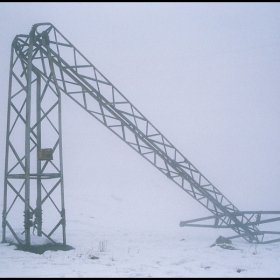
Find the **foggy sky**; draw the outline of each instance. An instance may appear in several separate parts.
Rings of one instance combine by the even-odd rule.
[[[0,3],[1,55],[0,80],[1,84],[0,153],[0,182],[4,182],[4,167],[10,48],[14,37],[19,34],[28,34],[34,23],[50,22],[99,69],[172,144],[188,159],[240,210],[279,210],[280,190],[278,180],[280,172],[280,32],[280,3]],[[65,190],[78,187],[92,195],[104,194],[142,197],[138,188],[145,188],[146,194],[166,200],[167,205],[186,203],[184,207],[190,211],[182,215],[191,218],[200,206],[152,166],[108,130],[69,99],[63,97],[63,145]]]

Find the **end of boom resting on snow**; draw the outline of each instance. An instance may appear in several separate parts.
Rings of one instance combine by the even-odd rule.
[[[2,242],[13,239],[19,244],[32,245],[33,233],[46,238],[49,242],[66,244],[66,225],[64,201],[64,183],[61,129],[61,95],[65,94],[84,110],[118,137],[204,207],[212,214],[207,217],[181,222],[180,226],[228,228],[234,231],[235,235],[229,238],[243,237],[248,242],[260,244],[280,241],[280,231],[265,231],[258,228],[262,224],[280,222],[280,211],[241,211],[234,205],[177,149],[74,45],[55,27],[50,23],[33,24],[29,35],[17,35],[12,42],[11,51],[7,123],[4,193]],[[24,208],[23,222],[20,226],[17,222],[22,219],[22,208]],[[5,236],[8,228],[11,237]]]

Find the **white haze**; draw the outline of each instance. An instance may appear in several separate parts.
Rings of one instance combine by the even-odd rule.
[[[278,180],[280,172],[280,47],[280,3],[53,3],[31,3],[0,3],[1,51],[0,81],[1,85],[0,152],[0,182],[4,180],[5,146],[10,50],[14,37],[19,34],[28,34],[33,24],[43,22],[50,22],[86,56],[164,135],[185,156],[240,210],[279,210],[280,190]],[[241,239],[234,240],[234,245],[239,250],[225,250],[218,247],[210,247],[219,235],[231,236],[233,232],[219,230],[180,228],[179,221],[208,216],[209,212],[164,176],[107,129],[64,96],[62,105],[64,177],[65,191],[67,243],[76,249],[70,251],[50,252],[40,255],[18,251],[6,244],[0,244],[0,277],[172,277],[279,277],[279,243],[254,246]],[[107,240],[107,252],[98,252],[98,246],[103,240]],[[99,259],[95,260],[88,259],[91,254],[98,255]],[[3,186],[0,193],[2,198]]]
[[[15,246],[10,246],[6,243],[0,244],[0,277],[25,277],[54,278],[108,277],[119,278],[123,277],[130,278],[163,277],[161,278],[190,277],[198,278],[205,277],[259,278],[280,277],[279,263],[280,259],[280,247],[278,243],[259,245],[251,244],[242,239],[232,239],[234,250],[224,249],[216,245],[211,247],[219,236],[229,236],[234,233],[227,230],[187,228],[180,228],[178,224],[178,214],[170,215],[170,211],[183,210],[187,212],[188,207],[175,206],[179,203],[183,203],[179,196],[168,201],[166,195],[160,195],[156,192],[157,199],[153,198],[155,191],[150,192],[144,185],[136,185],[136,191],[137,199],[124,194],[117,196],[114,191],[108,192],[100,192],[96,195],[88,196],[91,192],[85,189],[81,193],[76,189],[69,190],[66,195],[67,207],[67,244],[75,248],[68,251],[46,251],[42,255],[16,250]],[[32,234],[31,238],[34,245],[41,243],[42,236],[39,241]]]

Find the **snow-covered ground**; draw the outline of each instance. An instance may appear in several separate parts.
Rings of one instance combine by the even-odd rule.
[[[17,34],[27,34],[34,23],[51,22],[70,41],[170,140],[240,211],[279,210],[280,139],[279,94],[280,82],[279,21],[280,3],[137,3],[75,3],[1,2],[0,7],[1,42],[0,47],[1,54],[0,81],[1,86],[0,119],[0,182],[4,182],[6,120],[11,44]],[[64,95],[62,101],[63,145],[67,244],[75,249],[67,251],[48,251],[38,254],[16,250],[15,246],[0,242],[0,277],[225,277],[280,277],[280,242],[263,245],[250,244],[241,238],[232,240],[235,251],[212,246],[218,237],[235,235],[234,231],[218,229],[179,227],[180,221],[209,216],[209,212],[159,172],[119,139]],[[43,228],[50,213],[44,204],[43,215]],[[3,185],[0,184],[0,211],[3,209]],[[14,222],[23,225],[23,209],[19,208],[20,220]],[[41,244],[43,240],[32,235],[32,242]],[[265,229],[279,231],[279,223],[273,228],[265,225]],[[61,242],[61,231],[57,231],[57,239]],[[12,236],[7,228],[7,238]]]
[[[88,197],[86,192],[82,193],[78,190],[73,189],[66,192],[67,218],[67,244],[75,248],[68,251],[47,251],[42,254],[38,254],[16,250],[15,245],[0,244],[0,277],[280,277],[280,243],[261,245],[249,244],[242,238],[232,240],[235,250],[224,249],[218,246],[212,246],[219,235],[226,236],[234,235],[234,232],[218,229],[179,227],[179,221],[171,222],[172,218],[161,210],[157,212],[153,211],[152,199],[146,199],[142,196],[138,196],[139,204],[145,203],[144,212],[139,211],[140,207],[136,205],[136,200],[119,197],[113,194],[93,197]],[[166,202],[158,200],[157,206],[160,208]]]

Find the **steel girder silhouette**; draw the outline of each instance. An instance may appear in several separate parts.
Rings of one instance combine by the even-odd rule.
[[[19,244],[31,245],[31,240],[36,231],[36,236],[44,236],[50,241],[57,244],[53,236],[57,235],[57,229],[62,227],[62,243],[66,246],[64,197],[62,158],[61,125],[61,96],[56,83],[55,74],[50,64],[44,66],[44,76],[33,64],[40,55],[40,51],[36,45],[35,27],[31,29],[30,35],[17,35],[12,44],[11,53],[8,110],[6,144],[5,178],[4,185],[3,230],[2,242],[6,242],[6,226],[10,230],[13,236]],[[44,230],[42,216],[43,208],[47,209],[48,219],[44,219]],[[19,216],[23,212],[24,219],[23,226],[18,226]],[[25,239],[21,239],[24,233]],[[33,228],[33,236],[31,234]]]
[[[32,224],[39,234],[43,234],[41,221],[42,215],[40,206],[48,199],[53,200],[51,194],[59,186],[61,190],[61,203],[60,208],[54,203],[55,207],[58,211],[60,218],[50,233],[44,235],[53,241],[50,237],[60,225],[63,230],[63,240],[65,244],[65,216],[63,186],[61,128],[60,100],[63,92],[87,112],[110,130],[198,202],[212,213],[210,217],[181,222],[179,226],[200,226],[232,229],[237,235],[229,238],[241,237],[249,242],[256,243],[268,243],[280,241],[280,238],[271,239],[271,235],[280,235],[279,231],[260,231],[257,226],[261,224],[280,221],[280,211],[240,211],[182,154],[172,144],[91,62],[50,23],[42,23],[33,25],[30,35],[20,35],[16,36],[12,45],[8,110],[5,180],[3,222],[3,241],[5,241],[5,228],[8,227],[19,243],[20,241],[7,218],[12,205],[7,209],[7,192],[10,188],[15,195],[14,200],[20,199],[25,205],[25,218],[24,228],[26,235],[26,244],[30,243],[30,228]],[[11,139],[14,128],[18,122],[25,128],[22,138],[17,138],[21,144],[25,138],[25,148],[21,147],[20,154]],[[29,205],[30,185],[30,179],[37,181],[37,206],[33,208]],[[42,134],[43,121],[56,131],[52,137],[47,133],[43,138]],[[29,115],[32,115],[31,106],[31,96],[37,96],[37,102],[34,106],[34,115],[35,123],[31,124]],[[29,172],[32,152],[35,156],[33,163],[37,162],[37,170],[34,174]],[[57,179],[56,183],[48,189],[41,183],[45,179]],[[48,155],[48,151],[57,156],[52,158],[39,159],[40,152]],[[10,180],[15,178],[24,181],[16,187]],[[16,164],[12,165],[9,153],[16,157]],[[45,173],[46,166],[54,168],[55,172]],[[52,144],[41,144],[47,139],[55,139]],[[214,223],[202,225],[197,223],[206,220]],[[21,102],[17,103],[13,100],[23,95]],[[19,168],[25,173],[15,173],[15,167]],[[41,188],[45,190],[45,197],[41,199]],[[56,116],[55,124],[50,118],[51,114]],[[32,214],[37,218],[36,222],[29,219]],[[25,187],[25,198],[20,194]],[[45,100],[49,107],[42,107]],[[19,88],[13,88],[15,83]]]

